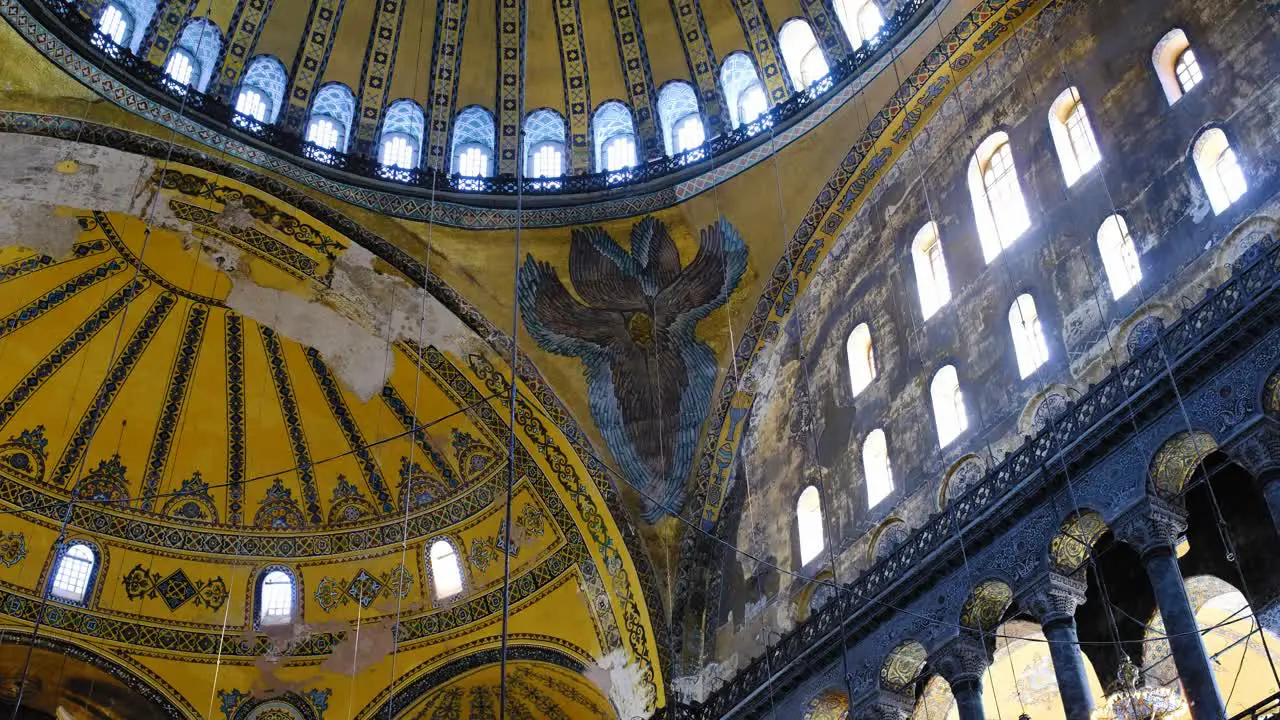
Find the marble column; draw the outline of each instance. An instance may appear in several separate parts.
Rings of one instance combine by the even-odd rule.
[[[911,717],[914,706],[914,700],[910,695],[879,688],[868,694],[855,699],[851,706],[850,718],[855,718],[859,720],[907,720]]]
[[[956,703],[960,720],[985,720],[982,701],[982,676],[989,664],[989,657],[981,637],[970,631],[962,631],[961,635],[949,641],[930,656],[930,663],[949,684]]]
[[[1067,720],[1089,720],[1094,709],[1093,697],[1089,687],[1084,659],[1079,646],[1075,617],[1075,609],[1085,601],[1085,584],[1083,580],[1064,576],[1054,572],[1049,572],[1032,582],[1019,598],[1019,603],[1023,610],[1037,618],[1049,643],[1049,649],[1059,690]]]
[[[1174,549],[1177,539],[1187,527],[1182,511],[1155,497],[1147,497],[1127,511],[1112,524],[1114,535],[1137,550],[1151,583],[1172,652],[1174,662],[1194,720],[1225,720],[1225,710],[1185,587]]]

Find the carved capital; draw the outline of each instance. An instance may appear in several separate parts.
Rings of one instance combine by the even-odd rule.
[[[1086,594],[1086,585],[1083,578],[1067,577],[1058,573],[1048,572],[1029,583],[1026,589],[1018,598],[1019,606],[1025,611],[1038,619],[1042,625],[1073,618],[1077,607],[1085,602]]]
[[[914,698],[906,694],[886,690],[881,688],[855,699],[851,709],[850,717],[869,720],[906,720],[911,717],[914,707]]]
[[[959,636],[949,641],[929,656],[929,662],[946,681],[954,687],[964,683],[978,683],[989,664],[990,660],[985,646],[980,637],[968,632],[962,632]]]
[[[1166,549],[1171,551],[1186,528],[1185,512],[1171,504],[1154,496],[1147,496],[1123,513],[1112,525],[1113,532],[1116,537],[1130,546],[1142,557],[1152,552]]]
[[[1257,419],[1228,443],[1223,449],[1232,461],[1244,468],[1258,480],[1263,483],[1280,479],[1280,424],[1275,419],[1265,416]]]

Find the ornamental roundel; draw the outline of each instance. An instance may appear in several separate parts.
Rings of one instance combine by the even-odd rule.
[[[886,659],[881,669],[881,683],[884,688],[894,692],[904,692],[916,682],[927,659],[927,651],[921,643],[914,641],[906,641],[893,650]]]
[[[1050,556],[1055,571],[1064,575],[1071,575],[1084,565],[1094,544],[1108,529],[1106,523],[1097,512],[1087,511],[1066,519],[1050,544]]]
[[[961,624],[968,628],[986,631],[994,629],[999,623],[1012,601],[1012,591],[1006,583],[996,580],[990,580],[982,583],[975,588],[964,605],[961,616]]]
[[[1180,432],[1164,443],[1156,453],[1149,468],[1154,491],[1162,498],[1172,498],[1177,497],[1186,486],[1196,469],[1203,460],[1218,449],[1218,444],[1211,434],[1203,431]]]
[[[980,456],[971,453],[964,456],[952,465],[940,488],[939,497],[939,510],[944,509],[953,500],[962,496],[966,491],[979,483],[985,475],[986,469],[986,464]]]
[[[809,701],[806,707],[802,720],[846,720],[848,716],[849,704],[847,696],[839,690],[831,689],[823,692]]]

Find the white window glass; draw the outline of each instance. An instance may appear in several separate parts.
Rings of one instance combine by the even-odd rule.
[[[126,38],[129,34],[131,24],[127,13],[119,6],[113,3],[105,8],[99,20],[98,29],[117,45],[124,46]]]
[[[757,82],[744,89],[740,97],[738,110],[740,120],[742,124],[753,122],[768,110],[767,96],[762,86]]]
[[[968,428],[967,414],[955,367],[950,364],[940,369],[935,375],[931,383],[930,392],[940,447],[946,447]]]
[[[381,163],[386,166],[412,170],[415,164],[417,150],[416,145],[412,139],[402,134],[396,133],[384,137],[381,153]]]
[[[442,600],[459,594],[463,588],[461,570],[456,552],[449,542],[442,540],[437,540],[430,548],[430,563],[436,599]]]
[[[674,150],[677,154],[700,147],[705,142],[705,133],[700,116],[696,114],[690,114],[677,121],[674,127]]]
[[[1119,215],[1112,215],[1105,220],[1098,232],[1097,239],[1100,254],[1108,281],[1114,298],[1121,298],[1137,285],[1142,276],[1136,249],[1124,219]]]
[[[562,147],[557,143],[550,142],[541,144],[534,149],[530,159],[530,170],[529,177],[538,178],[553,178],[562,176],[564,159]]]
[[[50,588],[51,595],[55,598],[72,602],[83,602],[87,594],[89,583],[96,561],[93,551],[86,545],[79,543],[69,546],[59,559]]]
[[[1242,169],[1225,133],[1221,128],[1213,127],[1202,132],[1193,145],[1193,160],[1214,212],[1219,215],[1237,201],[1249,188]]]
[[[1092,168],[1101,158],[1089,122],[1083,103],[1077,102],[1066,119],[1066,127],[1069,139],[1081,170],[1086,171]]]
[[[862,323],[855,328],[847,340],[847,350],[852,391],[854,396],[858,395],[869,386],[875,378],[877,373],[871,334],[867,323]]]
[[[793,19],[784,24],[778,34],[779,45],[794,88],[798,91],[805,89],[828,74],[829,68],[811,28],[808,23],[801,19]]]
[[[1047,361],[1049,356],[1047,344],[1034,300],[1030,294],[1023,294],[1018,297],[1009,312],[1009,320],[1020,376],[1025,379],[1032,374]]]
[[[1185,93],[1189,91],[1202,81],[1203,75],[1193,50],[1189,47],[1182,51],[1175,62],[1175,75],[1182,92]]]
[[[618,135],[605,142],[604,149],[605,171],[613,172],[632,167],[636,164],[636,149],[634,135]]]
[[[868,507],[873,508],[885,499],[893,492],[894,484],[885,435],[882,429],[875,429],[867,436],[863,446],[863,465],[867,485]]]
[[[457,158],[456,166],[459,174],[466,177],[485,177],[489,175],[490,157],[486,149],[479,146],[472,145],[462,149]]]
[[[320,116],[312,119],[308,128],[307,141],[320,147],[331,150],[339,150],[339,140],[341,133],[339,126],[331,118]]]
[[[799,548],[801,565],[806,565],[819,556],[824,548],[824,534],[820,495],[818,489],[814,486],[808,486],[801,494],[797,504],[796,518],[799,536]]]
[[[1162,37],[1152,52],[1152,62],[1169,104],[1173,105],[1187,92],[1204,78],[1195,54],[1191,49],[1189,39],[1181,28],[1173,28]]]
[[[859,31],[864,42],[868,42],[875,38],[883,24],[883,18],[881,13],[874,1],[868,1],[863,6],[857,15]]]
[[[835,0],[834,6],[838,18],[852,46],[856,49],[874,38],[883,24],[883,16],[874,0]]]
[[[912,254],[923,318],[927,320],[950,300],[951,294],[948,272],[936,223],[930,222],[919,231],[913,243]]]
[[[274,625],[287,623],[291,621],[293,612],[294,590],[293,579],[288,573],[282,570],[274,570],[267,573],[262,580],[259,610],[259,620],[261,625]]]
[[[820,48],[816,46],[804,56],[801,65],[801,77],[804,90],[809,88],[829,74],[829,66]]]
[[[1010,246],[1029,228],[1030,222],[1007,135],[1003,133],[994,133],[980,145],[971,162],[968,179],[985,260],[990,263],[1006,248]]]
[[[182,85],[190,85],[193,79],[197,74],[197,69],[195,61],[187,52],[180,50],[175,50],[171,55],[166,66],[165,73],[173,80]]]
[[[1086,110],[1075,87],[1070,87],[1057,97],[1050,110],[1049,119],[1051,131],[1067,185],[1072,185],[1083,175],[1095,167],[1101,158]]]
[[[243,88],[237,97],[236,112],[251,117],[260,122],[266,122],[268,109],[266,101],[263,95],[255,89]]]

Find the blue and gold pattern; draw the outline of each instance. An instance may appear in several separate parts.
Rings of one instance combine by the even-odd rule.
[[[193,581],[181,568],[166,576],[153,572],[149,572],[142,564],[138,564],[122,579],[128,599],[135,600],[145,598],[160,599],[172,612],[188,602],[214,611],[220,609],[228,598],[229,592],[222,578],[216,577],[210,580]]]
[[[523,84],[525,62],[525,42],[527,30],[527,15],[526,0],[498,0],[498,44],[497,137],[497,152],[496,167],[499,174],[516,176],[520,161],[521,146],[520,139],[523,120],[521,114],[524,105]]]
[[[24,559],[27,555],[27,551],[24,534],[20,532],[2,532],[0,536],[0,563],[7,567],[12,567]]]
[[[468,4],[467,0],[439,0],[436,7],[436,31],[433,39],[431,88],[428,99],[428,131],[426,161],[429,167],[436,170],[448,169],[450,162],[448,147],[450,130],[456,108],[455,100],[459,74]]]
[[[833,64],[843,59],[848,55],[851,48],[838,18],[831,8],[830,0],[800,0],[802,6],[823,52],[829,63]]]
[[[227,452],[228,474],[228,522],[233,526],[243,524],[243,509],[244,483],[246,479],[246,431],[243,334],[243,318],[234,312],[228,312],[225,316],[225,363],[227,375],[227,429],[228,447]]]
[[[579,174],[593,171],[591,160],[590,124],[592,111],[589,86],[587,61],[583,37],[579,0],[553,0],[560,51],[570,145],[569,160],[569,169],[571,173]]]
[[[636,0],[610,0],[610,7],[623,75],[626,83],[629,102],[635,119],[637,135],[640,140],[644,158],[649,159],[661,156],[664,150],[656,122],[653,80],[643,33],[637,14]]]
[[[307,23],[301,37],[300,48],[290,75],[290,84],[287,94],[287,110],[281,119],[286,127],[298,129],[304,124],[313,94],[324,75],[344,6],[345,0],[315,0],[312,4]]]
[[[768,92],[772,105],[783,101],[791,94],[783,70],[776,36],[764,6],[762,0],[733,0],[734,8],[750,47],[762,80]]]
[[[295,713],[303,707],[311,712],[303,716],[322,720],[328,708],[329,699],[333,691],[328,688],[322,690],[313,688],[300,694],[292,691],[271,695],[267,698],[255,699],[252,693],[237,689],[227,690],[218,690],[219,709],[224,715],[224,720],[246,720],[251,717],[256,719],[273,720],[295,717],[279,713],[271,714],[272,710],[282,705],[290,707],[290,712]]]
[[[378,576],[362,568],[351,580],[324,578],[318,583],[314,595],[315,599],[325,612],[331,612],[337,607],[355,603],[366,609],[370,607],[375,600],[400,600],[408,597],[414,585],[413,575],[402,565],[398,565]]]
[[[141,46],[141,52],[153,65],[164,66],[180,31],[195,10],[198,0],[164,0],[159,6]]]
[[[377,513],[374,508],[355,486],[343,475],[339,474],[330,502],[327,520],[330,525],[338,525],[356,523],[374,517]]]
[[[377,10],[374,17],[370,40],[366,51],[359,95],[359,117],[356,130],[357,140],[362,143],[373,143],[389,92],[391,72],[394,65],[406,0],[377,0]]]
[[[352,454],[358,461],[366,483],[381,506],[383,513],[391,513],[394,509],[381,470],[369,449],[369,446],[352,416],[337,381],[316,350],[308,347],[305,354],[309,365],[323,393],[332,415],[346,438]]]
[[[144,473],[141,503],[143,511],[151,511],[155,505],[155,497],[169,460],[169,455],[177,429],[178,420],[185,405],[190,380],[209,315],[209,307],[201,304],[194,304],[189,309],[186,325],[168,383],[165,402],[154,433],[147,466]]]
[[[290,489],[285,487],[281,478],[277,477],[267,491],[254,518],[254,525],[259,528],[282,529],[300,529],[306,525],[306,520],[293,497]]]
[[[23,430],[17,435],[9,438],[8,442],[0,447],[0,465],[19,477],[32,482],[43,482],[47,455],[48,440],[45,436],[45,427],[41,425],[33,429]]]
[[[122,270],[124,266],[120,259],[116,258],[107,261],[68,280],[56,288],[0,319],[0,340],[38,318],[45,313],[56,308],[77,296],[81,292],[113,276]],[[38,265],[31,268],[43,267]]]
[[[673,13],[680,32],[688,65],[699,92],[703,117],[706,124],[706,137],[713,137],[721,133],[726,126],[718,75],[718,65],[702,13],[700,4],[695,0],[670,0]]]
[[[302,417],[299,411],[290,376],[281,344],[274,330],[266,326],[260,326],[260,335],[267,357],[270,371],[288,432],[295,461],[295,470],[301,484],[307,519],[312,524],[317,525],[322,523],[319,494],[307,438],[302,426]],[[273,525],[280,518],[273,515]]]
[[[212,95],[228,100],[236,89],[246,65],[253,56],[267,17],[271,11],[273,0],[239,0],[230,22],[225,52],[221,55],[218,68],[214,75]]]
[[[209,492],[209,485],[197,470],[191,477],[184,479],[179,490],[173,493],[166,499],[162,509],[163,515],[191,522],[218,523],[218,510]]]

